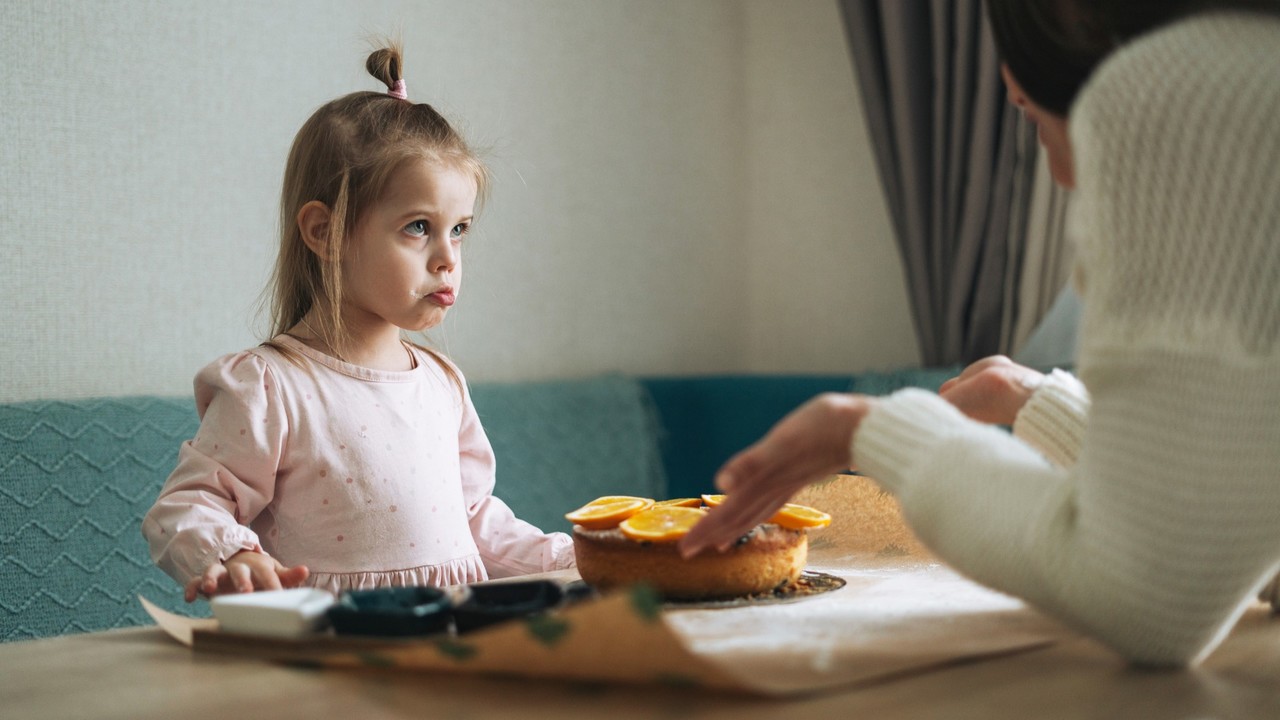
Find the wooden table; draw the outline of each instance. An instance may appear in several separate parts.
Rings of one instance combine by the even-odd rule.
[[[1190,671],[1156,672],[1134,670],[1097,644],[1079,638],[1049,648],[966,664],[869,686],[798,699],[762,700],[700,690],[645,686],[605,686],[454,674],[301,669],[238,656],[194,652],[176,643],[155,628],[135,628],[0,645],[0,719],[71,718],[347,718],[355,720],[382,718],[633,718],[923,718],[1280,718],[1280,621],[1260,606],[1249,611],[1226,643],[1200,667]]]

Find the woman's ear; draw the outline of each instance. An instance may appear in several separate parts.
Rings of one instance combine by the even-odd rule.
[[[1005,63],[1001,63],[1000,68],[1000,72],[1007,91],[1007,95],[1010,102],[1020,109],[1025,109],[1027,105],[1027,99],[1024,92]]]
[[[326,261],[330,259],[329,247],[331,212],[325,204],[317,200],[312,200],[303,205],[297,215],[296,221],[303,241],[311,251],[315,253],[320,259]]]

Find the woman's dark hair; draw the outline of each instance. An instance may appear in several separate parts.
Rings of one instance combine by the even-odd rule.
[[[998,51],[1002,61],[1032,101],[1054,114],[1065,116],[1080,89],[1096,67],[1111,51],[1140,35],[1195,12],[1218,9],[1240,9],[1280,12],[1280,0],[986,0],[988,15]]]

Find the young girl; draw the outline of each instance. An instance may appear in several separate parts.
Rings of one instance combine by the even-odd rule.
[[[308,585],[333,591],[395,585],[449,585],[574,566],[572,542],[564,533],[546,534],[517,518],[493,493],[495,459],[460,372],[449,360],[403,339],[401,331],[421,331],[439,324],[456,300],[461,278],[461,246],[487,182],[486,170],[449,123],[430,106],[407,101],[398,47],[374,51],[365,65],[390,92],[355,92],[322,105],[300,129],[287,161],[282,199],[282,242],[272,284],[273,339],[255,348],[221,358],[202,370],[194,381],[200,432],[180,449],[179,462],[141,526],[158,565],[185,587],[185,598]]]

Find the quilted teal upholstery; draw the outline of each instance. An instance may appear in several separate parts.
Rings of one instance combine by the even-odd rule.
[[[948,379],[957,375],[964,368],[953,367],[914,369],[861,373],[853,378],[850,391],[862,394],[876,396],[889,394],[898,390],[913,387],[935,391]]]
[[[694,377],[655,377],[642,380],[655,402],[664,432],[660,441],[670,497],[695,497],[714,490],[713,480],[716,470],[731,456],[757,440],[773,425],[801,404],[820,393],[851,391],[869,395],[884,395],[905,387],[918,387],[935,390],[959,368],[903,369],[854,375],[749,375]]]
[[[660,428],[646,389],[634,379],[617,376],[583,380],[479,384],[471,388],[474,403],[497,457],[496,492],[522,518],[547,531],[569,531],[571,526],[563,514],[599,496],[623,494],[665,498],[666,484],[658,443]]]
[[[139,593],[170,610],[207,617],[207,603],[185,605],[177,585],[153,566],[138,527],[174,464],[180,444],[195,433],[197,422],[191,398],[138,397],[0,405],[0,642],[150,623],[135,599]],[[907,386],[935,388],[955,370],[910,370],[845,377],[759,376],[636,379],[618,376],[566,381],[473,385],[473,400],[498,457],[497,492],[520,516],[547,530],[568,530],[562,513],[602,494],[631,494],[660,497],[695,495],[710,489],[711,474],[722,461],[755,439],[784,414],[817,392],[841,389],[880,395]]]
[[[776,422],[805,401],[822,392],[848,390],[854,379],[849,376],[818,376],[744,375],[688,378],[646,378],[644,382],[654,400],[665,431],[660,439],[670,495],[674,497],[695,497],[714,491],[713,481],[715,472],[730,457],[761,437]]]
[[[181,441],[193,435],[198,423],[190,399],[128,398],[66,402],[36,402],[0,406],[0,604],[0,638],[5,641],[149,623],[149,619],[135,599],[140,593],[169,609],[185,606],[175,583],[153,566],[138,527],[174,464]]]
[[[150,623],[135,598],[139,593],[171,611],[208,616],[207,604],[185,605],[177,584],[153,566],[138,528],[175,462],[179,445],[194,434],[198,424],[191,399],[125,398],[0,405],[0,628],[0,640],[6,641]],[[520,516],[545,529],[569,529],[562,514],[597,495],[616,493],[662,496],[665,486],[656,440],[658,432],[647,394],[639,382],[619,376],[578,381],[473,386],[474,401],[499,459],[497,492]]]

